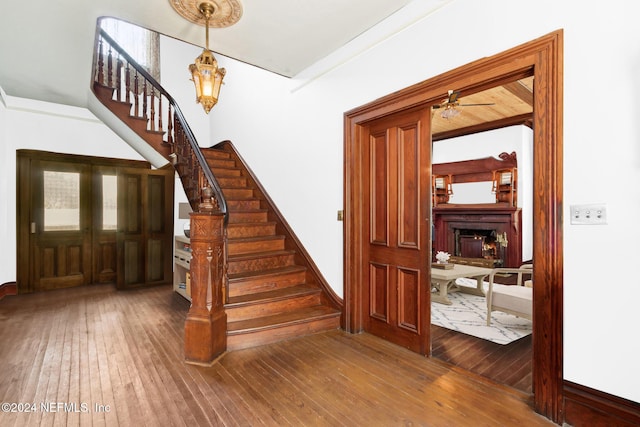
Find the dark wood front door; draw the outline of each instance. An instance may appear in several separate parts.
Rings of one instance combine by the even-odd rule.
[[[430,246],[429,231],[430,199],[429,195],[430,147],[430,110],[423,108],[412,112],[399,114],[377,120],[368,126],[362,154],[364,170],[363,175],[365,180],[363,197],[365,213],[363,227],[366,238],[364,243],[363,272],[364,330],[422,354],[427,353],[429,338],[429,298],[430,284],[429,260]]]
[[[20,294],[97,283],[115,283],[121,288],[151,284],[170,283],[172,278],[172,259],[174,170],[170,166],[152,170],[147,162],[104,158],[26,150],[17,150],[17,283]]]
[[[91,280],[91,210],[90,206],[91,166],[84,164],[76,164],[48,161],[33,161],[32,166],[32,220],[30,224],[31,244],[31,281],[35,291],[55,289],[88,284]]]

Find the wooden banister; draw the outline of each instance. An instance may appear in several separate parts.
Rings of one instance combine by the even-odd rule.
[[[166,150],[158,149],[174,166],[180,177],[188,199],[193,211],[197,212],[201,203],[212,204],[215,210],[224,214],[225,222],[228,218],[226,201],[219,184],[215,178],[202,153],[195,137],[177,103],[169,93],[111,37],[103,29],[98,29],[98,34],[94,59],[94,93],[97,89],[95,85],[111,90],[113,94],[111,99],[131,106],[130,116],[146,120],[146,131],[152,134],[160,134]],[[209,201],[204,199],[203,189],[208,187],[212,189]]]

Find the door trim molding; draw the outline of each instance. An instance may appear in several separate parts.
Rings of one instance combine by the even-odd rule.
[[[504,82],[534,75],[534,198],[533,202],[534,240],[533,252],[535,289],[534,294],[533,369],[534,406],[536,411],[557,423],[563,419],[562,395],[563,383],[563,261],[562,206],[563,161],[562,157],[563,113],[563,31],[559,30],[496,55],[473,62],[399,91],[347,112],[344,116],[344,297],[343,329],[352,333],[361,332],[363,327],[362,274],[362,248],[364,236],[358,225],[364,213],[360,195],[362,191],[360,145],[365,124],[371,120],[422,105],[430,106],[439,103],[446,90],[452,87],[465,91],[479,91]]]

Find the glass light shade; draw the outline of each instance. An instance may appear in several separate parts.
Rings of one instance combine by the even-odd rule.
[[[226,72],[225,68],[219,68],[215,58],[210,50],[204,49],[201,55],[195,59],[195,63],[190,65],[189,69],[192,75],[192,81],[194,82],[196,93],[196,101],[202,105],[207,115],[212,107],[217,103],[222,82]]]

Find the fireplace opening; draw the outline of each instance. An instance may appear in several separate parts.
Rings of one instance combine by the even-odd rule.
[[[494,260],[496,267],[503,265],[504,253],[503,249],[506,243],[505,237],[494,230],[470,229],[454,229],[454,243],[455,241],[454,255],[459,257],[470,258],[480,258]]]

